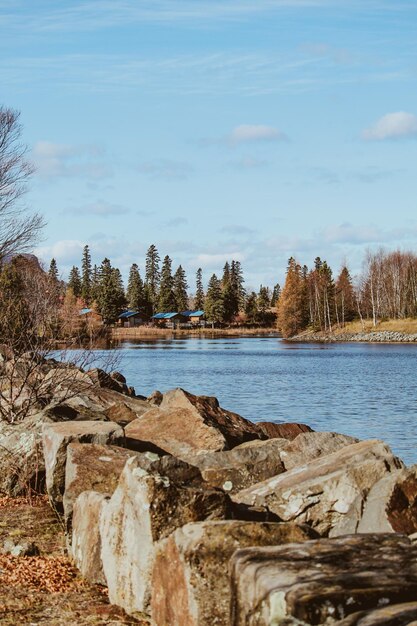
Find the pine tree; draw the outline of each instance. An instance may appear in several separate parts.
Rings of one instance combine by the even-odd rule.
[[[187,290],[188,286],[185,271],[180,264],[174,275],[173,284],[173,289],[176,305],[176,307],[179,312],[184,311],[188,309],[188,297]]]
[[[271,308],[272,307],[276,307],[278,303],[281,293],[281,288],[279,284],[278,283],[274,286],[270,303]]]
[[[230,274],[231,282],[236,292],[237,299],[237,303],[238,311],[244,309],[245,303],[245,299],[246,293],[243,285],[244,283],[243,270],[240,261],[236,261],[232,260],[231,265]]]
[[[345,323],[353,320],[356,316],[356,309],[354,292],[351,277],[347,267],[343,266],[336,281],[335,288],[335,314],[337,323],[343,327]]]
[[[246,322],[249,324],[254,324],[258,322],[258,313],[259,315],[258,306],[258,300],[256,292],[251,292],[248,297],[246,301],[245,308]]]
[[[100,277],[97,301],[98,309],[103,318],[104,323],[108,324],[116,321],[125,303],[125,299],[123,285],[121,275],[119,270],[112,267],[109,259],[105,258],[102,263],[100,269]]]
[[[307,327],[308,320],[307,295],[306,282],[302,274],[302,269],[292,256],[289,260],[285,284],[280,297],[278,308],[278,327],[281,331],[284,337],[290,337],[297,334]]]
[[[100,282],[100,274],[99,269],[96,264],[95,264],[92,271],[91,284],[91,298],[92,302],[98,301],[97,300],[99,292]]]
[[[224,312],[223,303],[223,298],[220,280],[213,274],[209,282],[205,302],[205,313],[208,320],[212,322],[213,328],[215,323],[219,323],[223,321]]]
[[[57,265],[55,258],[52,258],[50,264],[49,270],[48,273],[49,277],[53,283],[58,283],[59,277]]]
[[[230,271],[230,267],[229,262],[226,262],[223,268],[223,272],[221,284],[222,288],[224,289],[228,283],[230,283],[231,278]]]
[[[87,306],[91,303],[92,299],[92,295],[91,291],[92,285],[92,272],[91,257],[88,245],[85,245],[83,250],[82,265],[81,295],[84,301]]]
[[[153,311],[155,311],[158,302],[158,298],[160,279],[160,268],[159,270],[160,258],[156,247],[153,243],[148,249],[146,256],[145,277],[145,284],[147,287],[147,291],[150,303],[151,302]]]
[[[265,313],[269,309],[271,296],[270,295],[268,287],[262,286],[261,284],[260,289],[257,298],[258,304],[258,308],[261,314],[261,315]]]
[[[127,303],[129,308],[136,311],[142,311],[144,307],[144,289],[143,282],[141,278],[138,266],[135,262],[131,267],[130,270],[127,289],[126,296],[127,294]]]
[[[194,302],[194,306],[196,310],[204,310],[205,302],[205,298],[203,285],[202,274],[202,269],[198,268],[196,275],[196,293]]]
[[[78,299],[81,295],[81,282],[80,273],[78,267],[73,266],[71,270],[69,275],[68,286],[72,291],[73,295]]]
[[[158,306],[158,310],[161,312],[171,312],[176,311],[176,302],[175,295],[173,290],[174,286],[174,280],[172,276],[172,261],[168,255],[164,259],[162,265],[160,284]]]

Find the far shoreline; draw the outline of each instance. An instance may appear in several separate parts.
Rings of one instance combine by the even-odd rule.
[[[282,338],[282,334],[275,328],[218,328],[178,329],[156,328],[142,326],[134,328],[111,328],[111,339],[114,341],[134,339],[171,337],[182,336],[205,337],[240,336],[254,337],[259,336],[268,336],[276,338]]]

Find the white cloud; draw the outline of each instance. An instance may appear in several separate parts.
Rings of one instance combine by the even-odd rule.
[[[192,174],[193,170],[192,166],[185,162],[176,161],[168,159],[160,159],[142,163],[137,166],[136,170],[152,179],[160,179],[173,180],[186,179]]]
[[[371,126],[363,131],[362,135],[363,139],[371,141],[377,141],[389,139],[397,139],[417,136],[417,116],[407,112],[400,111],[398,112],[390,113],[383,116],[379,119]]]
[[[242,262],[245,258],[245,254],[240,251],[230,251],[232,252],[220,253],[213,253],[215,254],[208,253],[198,254],[195,258],[191,260],[191,265],[196,267],[209,268],[216,267],[218,272],[226,261],[234,260]]]
[[[243,143],[279,141],[285,141],[289,139],[283,132],[271,126],[261,125],[255,125],[243,124],[234,128],[227,138],[228,143],[235,146]]]
[[[79,145],[61,144],[48,141],[38,141],[34,146],[32,152],[32,156],[36,169],[36,173],[38,177],[48,179],[67,177],[80,177],[98,180],[112,176],[112,168],[103,160],[104,150],[100,145]]]

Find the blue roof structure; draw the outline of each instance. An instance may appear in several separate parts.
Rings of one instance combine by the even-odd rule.
[[[93,312],[93,309],[89,308],[84,308],[79,311],[79,316],[85,315],[89,313]]]
[[[202,310],[189,310],[181,312],[181,315],[185,317],[200,317],[204,316],[205,312]]]
[[[167,312],[165,313],[158,313],[152,316],[152,319],[161,320],[167,319],[171,319],[179,314],[176,312]]]
[[[131,310],[129,310],[121,313],[118,317],[120,319],[125,319],[138,315],[140,315],[140,312]]]

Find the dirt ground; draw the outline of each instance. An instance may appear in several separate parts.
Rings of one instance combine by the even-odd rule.
[[[96,585],[90,585],[80,577],[65,553],[65,543],[63,529],[44,496],[36,496],[29,501],[24,498],[0,498],[0,551],[7,538],[19,543],[27,541],[35,544],[39,552],[36,556],[13,556],[0,554],[0,624],[5,626],[36,625],[48,626],[97,625],[115,626],[129,624],[141,626],[149,625],[147,621],[140,621],[128,616],[120,609],[109,604],[106,588]]]

